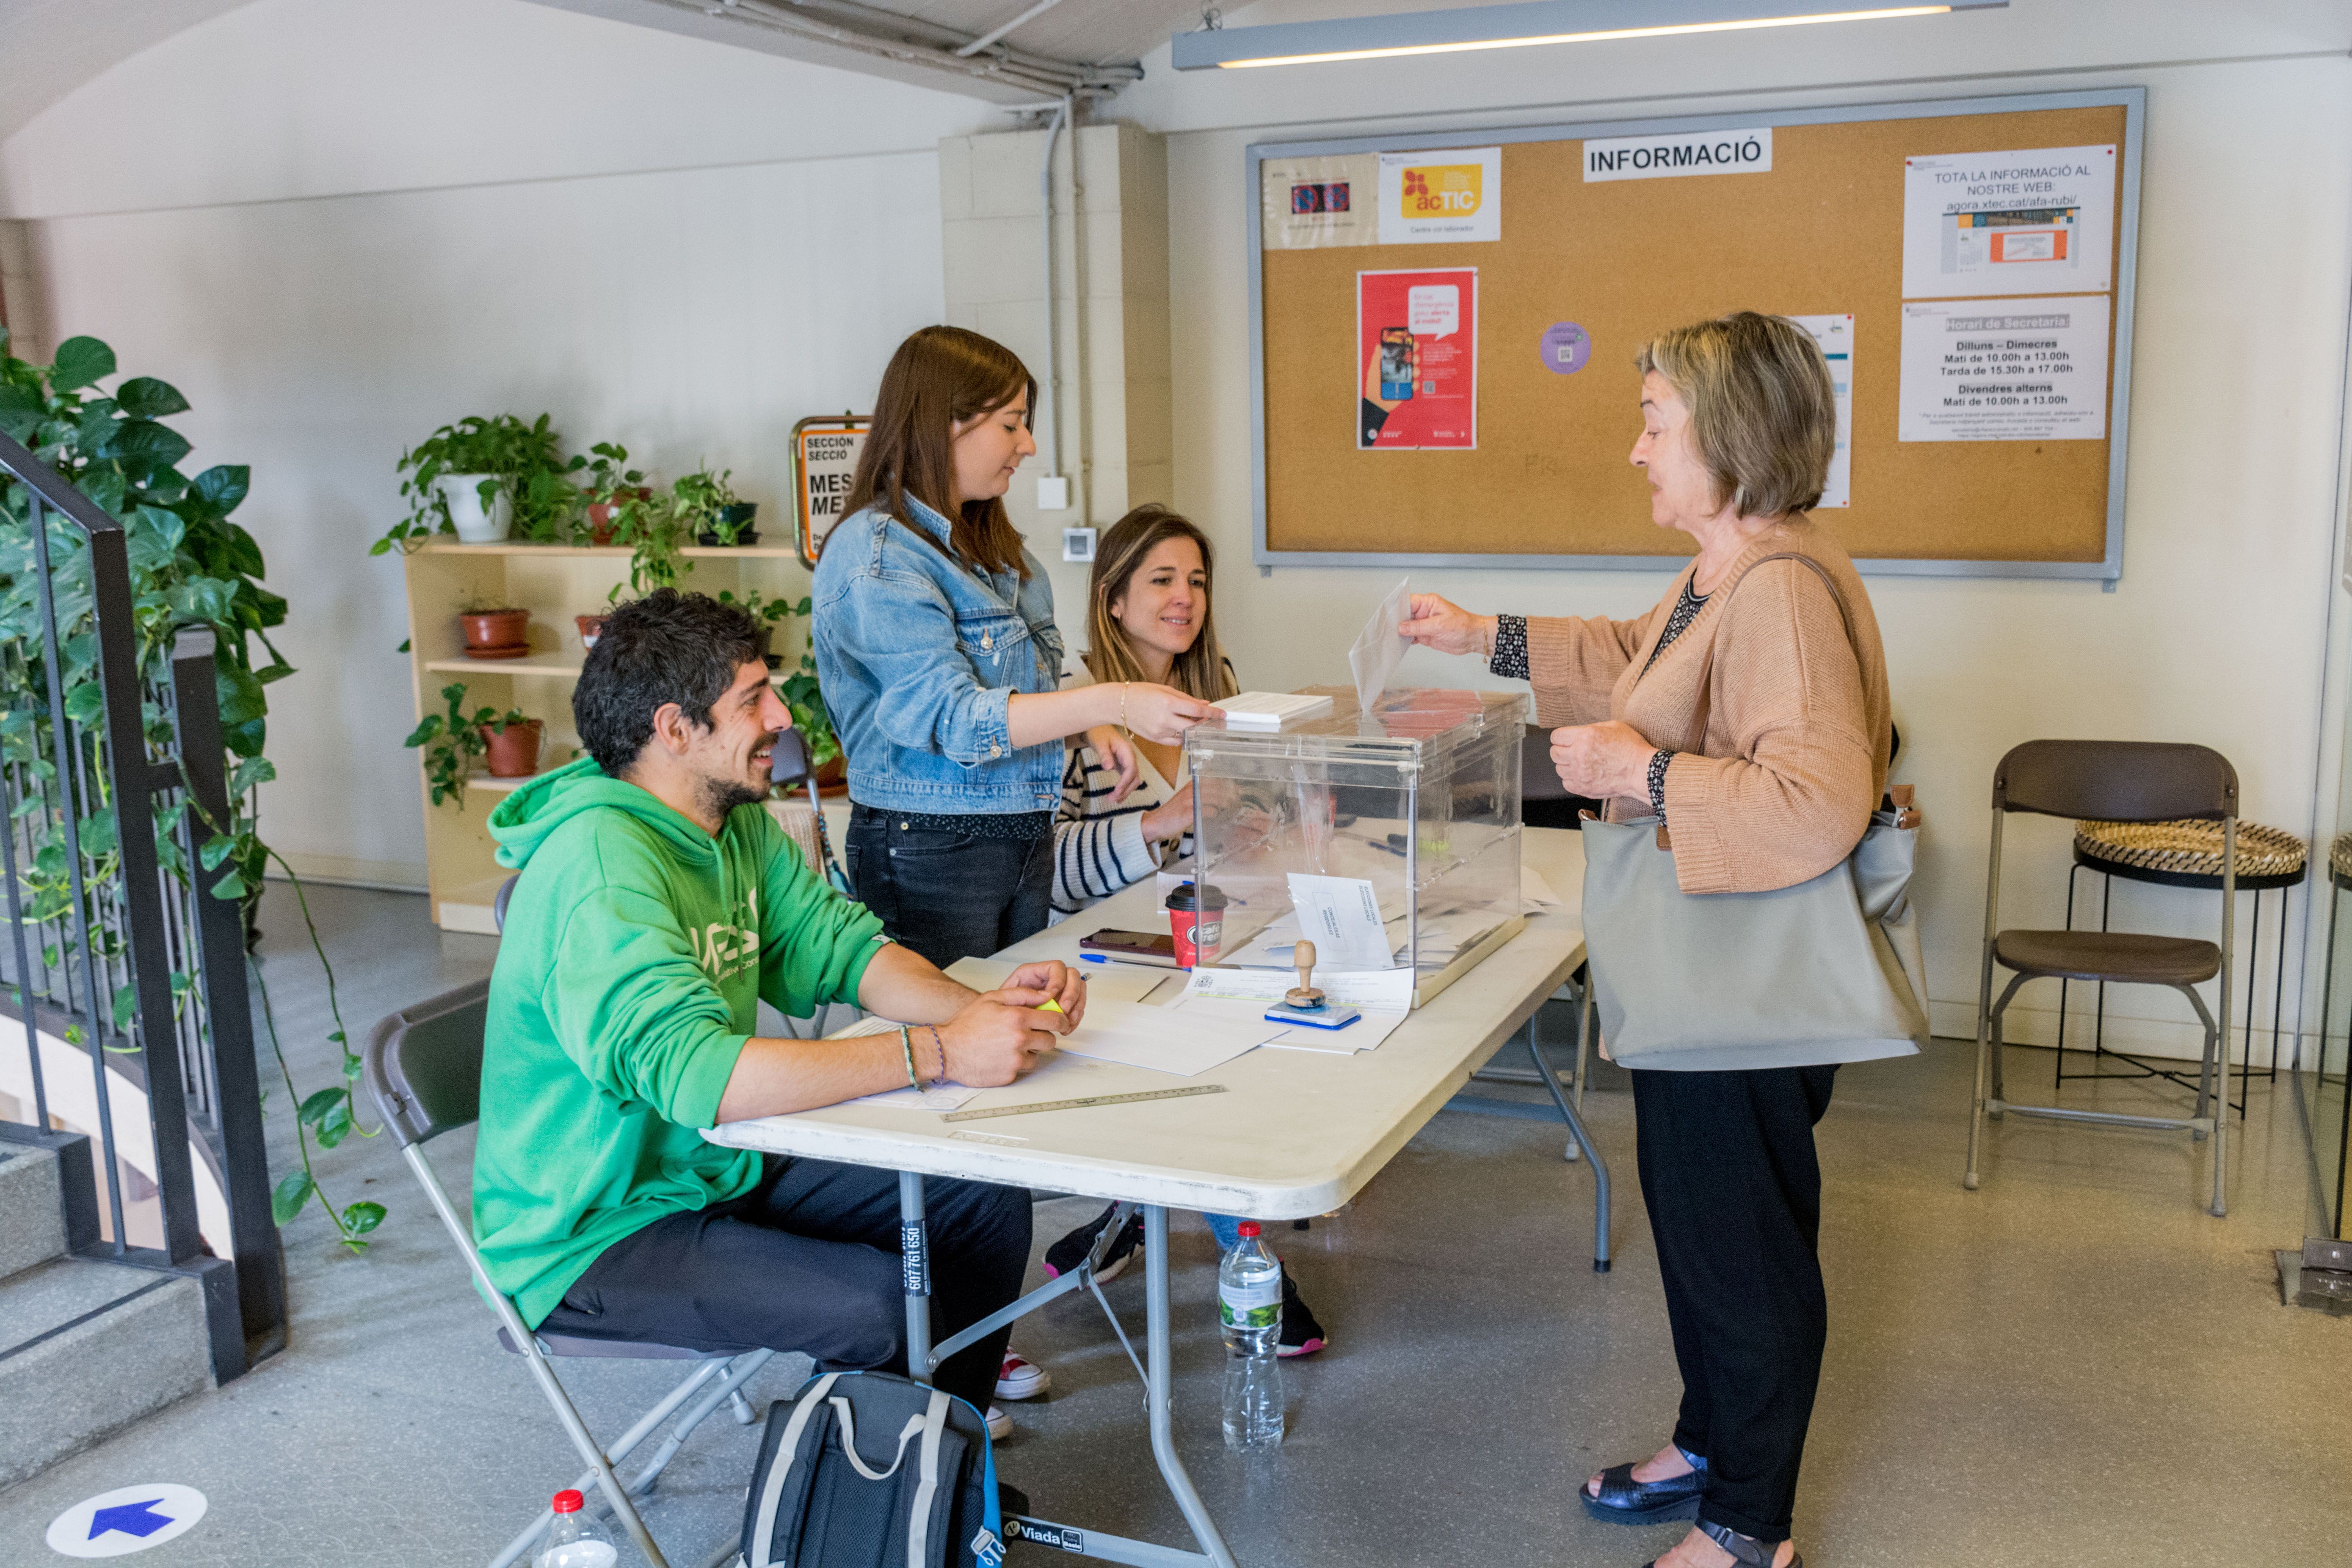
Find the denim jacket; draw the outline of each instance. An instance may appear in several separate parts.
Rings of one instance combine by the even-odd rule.
[[[1052,810],[1058,805],[1064,747],[1059,740],[1016,750],[1007,731],[1009,697],[1056,690],[1065,647],[1053,621],[1052,589],[1041,564],[1024,550],[1027,583],[1010,573],[978,574],[874,507],[845,519],[827,535],[814,582],[814,647],[823,697],[848,762],[849,792],[854,802],[879,808],[943,815],[999,815]],[[912,522],[945,544],[950,523],[909,495]]]

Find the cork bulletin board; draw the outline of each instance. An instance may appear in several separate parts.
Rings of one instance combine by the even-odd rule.
[[[1646,568],[1688,554],[1688,537],[1652,525],[1646,484],[1626,458],[1641,426],[1635,351],[1662,330],[1744,308],[1801,318],[1823,343],[1843,404],[1840,468],[1821,511],[1867,573],[2118,577],[2144,89],[2130,89],[1251,146],[1246,152],[1257,563]]]

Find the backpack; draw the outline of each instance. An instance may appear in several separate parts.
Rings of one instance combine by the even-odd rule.
[[[791,1403],[772,1405],[746,1504],[741,1545],[743,1568],[998,1568],[1003,1557],[1002,1526],[991,1443],[983,1415],[962,1400],[888,1373],[824,1373],[804,1384]]]

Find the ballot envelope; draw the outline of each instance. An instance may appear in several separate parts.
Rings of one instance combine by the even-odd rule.
[[[1387,689],[1367,713],[1351,689],[1307,688],[1332,706],[1271,730],[1202,724],[1186,735],[1185,771],[1193,788],[1196,854],[1180,871],[1222,900],[1222,925],[1213,964],[1286,970],[1302,934],[1314,941],[1319,971],[1412,970],[1415,1005],[1429,998],[1521,929],[1521,766],[1529,701],[1524,693],[1437,689]]]

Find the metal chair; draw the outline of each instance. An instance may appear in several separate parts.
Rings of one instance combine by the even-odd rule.
[[[555,1334],[535,1335],[525,1327],[512,1301],[490,1279],[467,1224],[425,1156],[425,1142],[478,1121],[488,982],[486,978],[394,1014],[375,1025],[363,1054],[363,1078],[375,1107],[501,1325],[498,1335],[504,1349],[520,1353],[589,1470],[575,1483],[583,1492],[594,1486],[653,1568],[667,1568],[632,1500],[648,1493],[690,1433],[725,1404],[740,1424],[756,1419],[740,1390],[775,1353],[766,1348],[731,1356],[646,1342],[581,1339]],[[549,1363],[555,1356],[692,1361],[695,1369],[607,1449],[598,1447]],[[679,1419],[645,1469],[624,1488],[612,1468],[675,1414]],[[491,1568],[507,1568],[530,1550],[552,1515],[545,1511],[494,1560]]]
[[[2200,1141],[2211,1134],[2212,1215],[2225,1215],[2226,1115],[2210,1113],[2228,1103],[2227,1037],[2195,987],[2219,974],[2221,1017],[2230,1016],[2239,784],[2228,759],[2204,746],[2176,743],[2036,740],[2012,749],[1997,766],[1980,984],[1977,1059],[1965,1187],[1977,1189],[1983,1120],[2008,1112],[2067,1121],[2190,1131]],[[1999,913],[2003,824],[2007,814],[2021,811],[2067,818],[2125,822],[2217,819],[2223,826],[2221,943],[2135,933],[2000,929]],[[2002,1016],[2022,984],[2037,978],[2163,985],[2185,994],[2206,1029],[2195,1113],[2189,1118],[2164,1118],[2010,1103],[2004,1099]],[[1995,964],[2014,973],[1996,1003],[1991,991]]]

